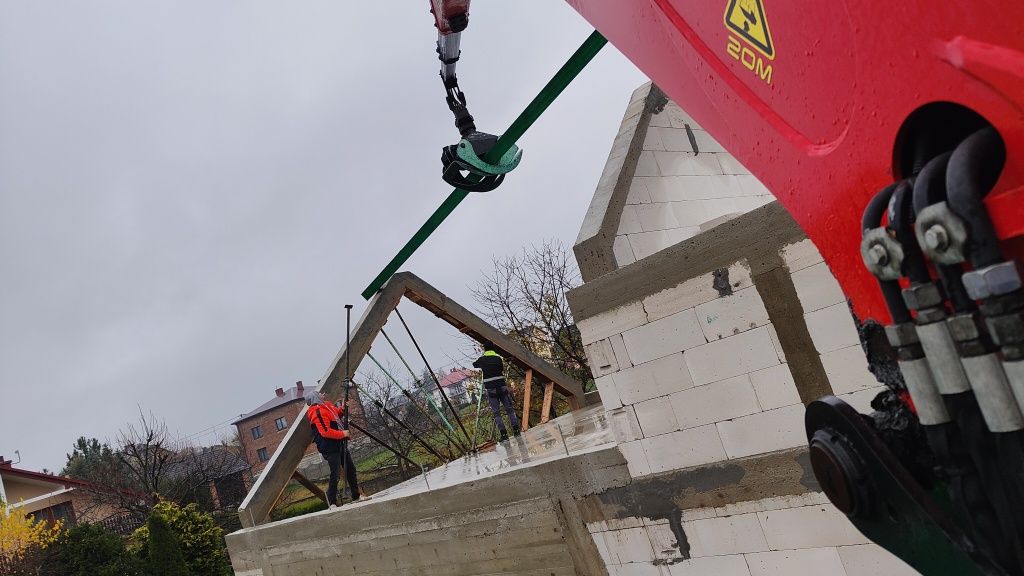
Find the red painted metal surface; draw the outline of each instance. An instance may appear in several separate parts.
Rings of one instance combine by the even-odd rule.
[[[453,31],[449,25],[449,19],[468,12],[470,0],[431,0],[431,11],[435,18],[435,25],[438,29],[440,33],[445,35],[449,34]]]
[[[859,253],[861,213],[872,194],[895,180],[894,151],[899,130],[910,113],[931,102],[954,102],[976,111],[999,130],[1007,146],[1007,166],[988,203],[1001,238],[1024,235],[1024,16],[1024,4],[991,0],[968,2],[885,2],[877,0],[816,2],[789,0],[567,0],[575,8],[768,187],[818,246],[861,318],[890,319],[874,279],[864,268]],[[744,20],[768,23],[768,35],[755,25],[746,40],[736,25]],[[766,36],[772,38],[768,51],[755,43]],[[1007,247],[1015,255],[1023,241],[1007,242]]]

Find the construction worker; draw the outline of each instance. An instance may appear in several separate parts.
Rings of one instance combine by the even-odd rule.
[[[348,484],[353,501],[361,500],[355,466],[351,456],[343,441],[350,435],[347,430],[342,429],[341,418],[346,406],[330,404],[320,392],[313,390],[306,394],[305,399],[308,407],[306,414],[311,426],[315,443],[323,458],[327,461],[330,471],[328,490],[326,494],[330,508],[337,507],[338,488],[340,469],[344,468]]]
[[[485,341],[482,345],[484,351],[482,356],[473,363],[474,367],[481,369],[483,376],[482,380],[489,405],[492,411],[502,441],[508,440],[508,434],[501,416],[500,408],[503,405],[512,427],[514,435],[519,436],[520,432],[520,425],[513,406],[513,402],[504,375],[504,363],[502,358],[494,349],[494,345]]]

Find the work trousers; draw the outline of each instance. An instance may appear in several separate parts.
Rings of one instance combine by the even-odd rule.
[[[337,504],[338,488],[340,476],[340,469],[344,468],[348,485],[353,500],[356,500],[359,496],[357,475],[355,466],[350,453],[346,446],[338,451],[322,455],[329,465],[330,472],[328,489],[326,494],[329,504]]]
[[[486,388],[487,399],[495,420],[497,427],[502,438],[507,438],[508,436],[500,411],[501,406],[503,405],[512,427],[515,434],[519,429],[520,425],[513,406],[512,397],[506,384],[501,386],[492,388]]]

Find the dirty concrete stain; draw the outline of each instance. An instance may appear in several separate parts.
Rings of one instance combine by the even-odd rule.
[[[716,290],[721,298],[733,294],[732,286],[729,280],[729,271],[728,267],[713,270],[713,278],[712,285]]]
[[[803,474],[800,479],[800,483],[810,491],[821,491],[820,485],[815,475],[811,464],[809,451],[803,451],[795,456],[796,461],[803,471]]]
[[[656,521],[667,520],[682,558],[690,558],[690,545],[682,523],[682,511],[699,508],[718,508],[731,504],[781,496],[793,496],[821,490],[812,473],[807,449],[802,447],[790,450],[640,478],[624,486],[618,487],[587,497],[588,502],[580,507],[587,522],[598,522],[611,519],[646,518]]]

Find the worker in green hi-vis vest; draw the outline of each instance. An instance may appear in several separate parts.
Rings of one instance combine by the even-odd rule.
[[[496,425],[499,431],[501,441],[506,441],[509,437],[501,415],[501,406],[503,406],[510,422],[514,435],[520,436],[520,425],[513,406],[513,401],[504,376],[504,363],[502,358],[494,349],[494,345],[485,341],[482,345],[484,351],[482,356],[473,363],[474,367],[481,369],[482,373],[482,380],[489,405],[493,413]]]

